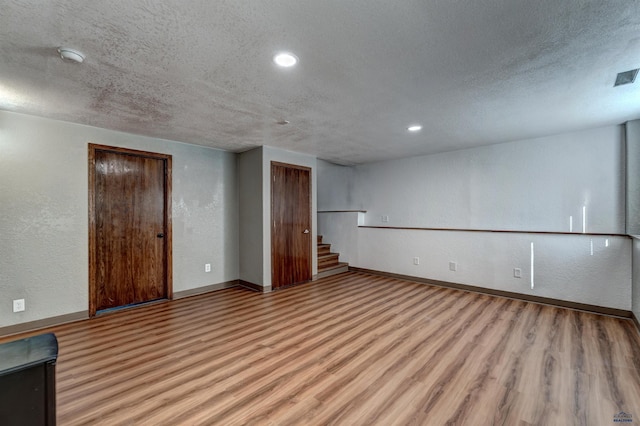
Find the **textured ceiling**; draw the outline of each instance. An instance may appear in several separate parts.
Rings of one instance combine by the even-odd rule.
[[[209,0],[84,1],[0,0],[0,109],[235,151],[266,145],[306,153],[340,163],[358,163],[459,149],[623,122],[640,117],[640,83],[613,88],[617,72],[640,67],[640,2],[636,0],[485,0],[473,1],[451,0],[301,0]],[[301,59],[296,68],[283,70],[271,63],[274,52],[289,49]],[[55,50],[60,46],[78,49],[88,56],[82,65],[61,61]],[[406,133],[407,125],[421,122],[424,130],[415,134]],[[289,125],[276,124],[288,119]]]

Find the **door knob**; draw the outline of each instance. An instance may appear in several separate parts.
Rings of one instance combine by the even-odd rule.
[[[303,233],[306,234],[310,233],[309,232],[308,228],[307,230],[306,228]]]
[[[164,236],[164,234],[162,233],[158,233],[157,236],[159,238],[163,238]]]

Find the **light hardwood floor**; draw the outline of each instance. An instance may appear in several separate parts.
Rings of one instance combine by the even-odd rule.
[[[266,295],[234,288],[171,302],[163,302],[50,329],[59,339],[60,351],[57,372],[58,421],[60,425],[287,424],[438,425],[614,425],[614,416],[623,411],[633,416],[633,424],[640,423],[640,338],[632,321],[358,273],[346,273]]]

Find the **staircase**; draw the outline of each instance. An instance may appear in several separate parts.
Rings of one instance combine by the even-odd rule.
[[[344,262],[339,262],[339,253],[331,253],[331,245],[323,242],[323,237],[318,234],[317,244],[318,266],[318,278],[322,278],[348,271],[348,263]]]

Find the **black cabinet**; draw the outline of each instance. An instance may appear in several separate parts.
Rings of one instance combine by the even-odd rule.
[[[54,334],[50,333],[0,344],[0,426],[11,426],[16,425],[23,426],[56,425],[55,374],[55,368],[58,352],[57,340]]]

